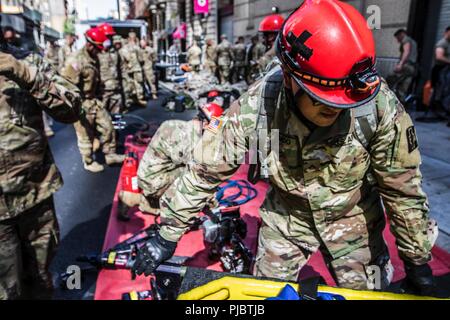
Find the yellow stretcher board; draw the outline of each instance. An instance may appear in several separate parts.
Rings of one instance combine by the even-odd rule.
[[[276,297],[285,286],[289,284],[298,291],[299,285],[295,283],[283,282],[226,276],[195,288],[178,296],[178,300],[264,300],[271,297]],[[363,291],[325,286],[318,286],[318,292],[323,292],[335,294],[343,296],[347,300],[439,300],[435,298],[385,292],[369,291]]]

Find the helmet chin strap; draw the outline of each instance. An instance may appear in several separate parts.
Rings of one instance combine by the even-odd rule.
[[[293,97],[297,100],[296,98],[304,92],[292,76],[290,76],[288,72],[283,72],[284,76],[284,83],[286,88],[290,91],[291,91]]]

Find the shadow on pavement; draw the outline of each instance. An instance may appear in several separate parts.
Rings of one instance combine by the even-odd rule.
[[[59,274],[66,272],[68,265],[77,265],[81,268],[88,266],[76,261],[77,257],[84,255],[97,254],[102,251],[103,241],[107,226],[104,222],[107,221],[111,211],[111,205],[108,205],[99,212],[96,218],[77,225],[66,235],[60,244],[59,248],[60,252],[65,252],[64,256],[59,255],[53,260],[52,270],[54,273],[55,292],[54,299],[92,299],[95,291],[95,284],[97,277],[97,272],[82,272],[82,278],[81,289],[68,290],[65,282],[60,280]]]

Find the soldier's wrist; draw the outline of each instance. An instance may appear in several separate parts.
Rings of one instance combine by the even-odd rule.
[[[35,67],[29,67],[24,63],[18,60],[17,64],[16,71],[14,75],[14,80],[18,85],[24,89],[28,90],[32,90],[35,84],[37,76],[37,68]]]
[[[159,234],[164,240],[172,242],[178,242],[184,234],[185,230],[180,228],[173,227],[165,225],[162,225],[159,231]]]

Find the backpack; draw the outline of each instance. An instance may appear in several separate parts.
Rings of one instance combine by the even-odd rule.
[[[261,98],[258,107],[258,115],[256,127],[257,131],[266,130],[268,138],[270,136],[271,124],[272,124],[277,106],[278,97],[283,86],[283,74],[280,67],[275,67],[270,71],[262,81]],[[352,109],[353,116],[355,117],[355,136],[367,151],[368,150],[370,142],[377,129],[378,121],[378,114],[375,99],[372,99],[371,101],[359,107]],[[266,163],[259,160],[263,158],[261,155],[264,151],[265,156],[269,154],[270,146],[270,139],[265,139],[262,144],[266,150],[261,151],[258,147],[258,155],[256,164],[250,164],[248,175],[248,181],[254,184],[260,179],[269,179],[269,171]]]

